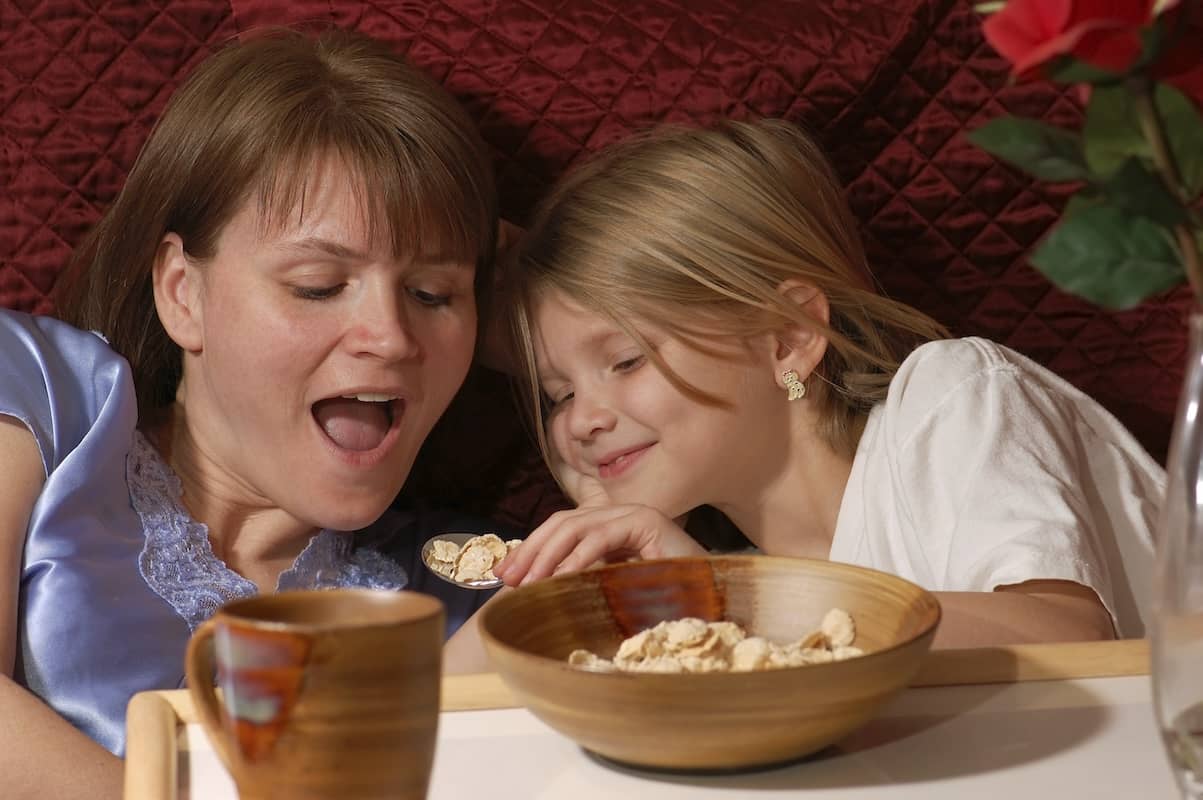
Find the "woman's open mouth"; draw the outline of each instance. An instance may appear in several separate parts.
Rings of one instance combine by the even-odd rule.
[[[357,453],[371,452],[385,444],[399,421],[403,401],[397,396],[371,393],[358,394],[324,399],[313,404],[312,413],[315,420],[328,439],[341,449]]]

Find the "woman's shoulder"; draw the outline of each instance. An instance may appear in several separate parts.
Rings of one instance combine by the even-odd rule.
[[[31,430],[42,451],[47,473],[86,436],[107,408],[110,423],[131,427],[136,418],[136,404],[129,364],[98,335],[81,330],[54,318],[0,309],[0,413],[18,418]]]
[[[41,369],[47,365],[75,367],[82,369],[94,368],[98,364],[124,361],[99,334],[82,330],[56,318],[0,308],[0,370],[14,370]]]

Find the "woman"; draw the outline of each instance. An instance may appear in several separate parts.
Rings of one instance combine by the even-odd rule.
[[[0,581],[12,588],[0,603],[0,762],[8,797],[117,797],[120,791],[125,705],[134,691],[180,687],[184,646],[192,630],[225,600],[280,588],[415,585],[398,565],[371,550],[357,549],[346,532],[369,528],[375,538],[387,537],[405,522],[385,512],[404,481],[422,442],[457,390],[472,359],[481,289],[488,286],[498,224],[491,167],[470,121],[450,96],[380,44],[335,31],[314,39],[282,31],[232,45],[204,62],[172,98],[116,201],[77,252],[58,303],[66,323],[9,312],[0,313],[0,473],[9,477],[0,498]],[[468,594],[448,600],[451,616],[462,619],[478,602]]]

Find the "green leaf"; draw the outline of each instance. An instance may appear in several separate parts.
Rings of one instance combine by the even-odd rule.
[[[1115,174],[1104,183],[1103,189],[1110,202],[1122,211],[1143,216],[1167,228],[1183,223],[1187,220],[1187,212],[1159,175],[1153,172],[1139,159],[1129,157]]]
[[[1153,24],[1144,28],[1140,31],[1141,47],[1140,53],[1129,69],[1129,74],[1143,73],[1162,56],[1166,43],[1165,16],[1158,16]]]
[[[1094,66],[1086,62],[1076,59],[1071,56],[1061,56],[1050,63],[1047,73],[1052,81],[1062,84],[1071,84],[1086,83],[1096,85],[1115,85],[1123,79],[1123,75]]]
[[[1081,139],[1074,133],[1033,120],[1012,116],[995,118],[966,135],[972,143],[1040,179],[1055,182],[1086,180],[1091,176],[1083,158]]]
[[[1154,99],[1159,113],[1163,121],[1170,146],[1180,171],[1184,186],[1192,199],[1198,196],[1203,189],[1203,116],[1186,95],[1166,84],[1157,84]]]
[[[1114,172],[1130,157],[1152,158],[1150,146],[1143,133],[1133,106],[1133,97],[1124,86],[1095,87],[1092,92],[1086,111],[1086,118],[1082,133],[1085,146],[1085,160],[1094,172],[1101,175],[1108,175]]]
[[[1031,256],[1030,262],[1060,288],[1096,304],[1115,309],[1132,308],[1149,296],[1169,289],[1184,280],[1183,268],[1168,232],[1154,223],[1109,204],[1092,204],[1075,197],[1070,200],[1062,220]]]

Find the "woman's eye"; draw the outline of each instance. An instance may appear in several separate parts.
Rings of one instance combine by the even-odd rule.
[[[613,368],[616,372],[629,372],[641,366],[645,362],[645,358],[642,354],[637,356],[620,361],[615,364]]]
[[[426,306],[435,307],[448,306],[451,302],[451,295],[438,294],[421,289],[408,289],[411,296],[419,303]]]
[[[292,290],[296,297],[307,300],[322,300],[332,298],[341,292],[345,285],[341,283],[333,286],[323,287],[293,286]]]

